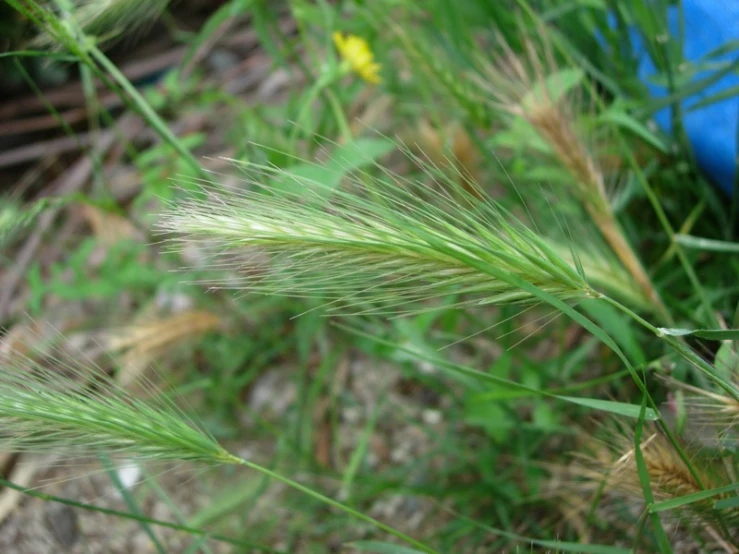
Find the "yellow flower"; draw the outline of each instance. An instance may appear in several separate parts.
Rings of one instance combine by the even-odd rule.
[[[344,35],[339,32],[334,32],[332,36],[335,45],[341,56],[354,72],[361,76],[364,80],[370,83],[376,84],[382,82],[378,73],[380,69],[380,64],[374,62],[374,56],[367,43],[363,38],[352,35]]]

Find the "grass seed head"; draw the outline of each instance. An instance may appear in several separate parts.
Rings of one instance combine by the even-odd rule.
[[[108,42],[136,32],[150,23],[166,8],[169,0],[73,0],[63,3],[36,3],[37,14],[40,10],[48,12],[43,19],[50,22],[56,19],[68,28],[76,29],[91,37],[95,37],[96,42]],[[46,28],[34,41],[41,46],[54,46],[60,44],[59,37],[52,28]]]
[[[161,230],[176,234],[175,244],[186,246],[197,243],[207,248],[210,269],[238,274],[236,285],[259,293],[324,298],[334,307],[374,310],[369,305],[403,313],[418,309],[418,302],[455,293],[467,295],[461,304],[537,302],[536,296],[519,285],[522,280],[564,300],[581,299],[596,295],[572,263],[560,257],[546,240],[509,216],[492,200],[480,200],[450,180],[442,189],[420,185],[387,172],[383,178],[356,178],[348,190],[336,189],[269,168],[259,168],[262,177],[248,183],[249,190],[236,194],[207,189],[204,199],[194,197],[171,206],[161,221]],[[269,187],[273,176],[291,180],[290,187]],[[214,286],[225,286],[224,281],[215,281]]]
[[[730,485],[735,480],[729,467],[708,451],[693,448],[686,444],[680,444],[687,455],[688,462],[684,459],[666,436],[653,427],[646,427],[640,446],[655,501],[665,501],[679,498],[706,490]],[[592,442],[587,454],[580,454],[569,468],[569,474],[574,483],[570,485],[591,495],[600,495],[602,490],[607,496],[636,503],[638,510],[644,500],[643,489],[639,476],[634,447],[634,436],[632,432],[621,429],[610,429],[606,440]],[[682,505],[667,513],[697,530],[703,530],[716,539],[722,534],[722,522],[739,523],[739,509],[715,509],[714,501],[729,497],[729,492]],[[580,508],[589,508],[584,502]]]
[[[610,210],[603,174],[599,169],[594,156],[580,136],[575,124],[575,109],[571,106],[572,98],[583,75],[580,70],[559,70],[551,54],[551,48],[546,39],[546,31],[542,31],[539,44],[528,38],[524,40],[524,54],[516,54],[504,40],[500,45],[500,54],[494,63],[486,59],[480,59],[480,73],[474,79],[487,94],[487,101],[498,111],[522,118],[529,123],[546,144],[558,162],[570,174],[573,192],[589,211],[606,211]]]
[[[500,46],[501,54],[496,63],[480,58],[480,73],[475,79],[483,90],[487,91],[491,105],[498,110],[524,119],[545,142],[554,159],[570,175],[568,191],[583,207],[620,261],[636,282],[653,311],[669,322],[671,318],[651,280],[622,231],[613,212],[606,188],[604,176],[596,160],[596,156],[586,144],[577,128],[572,99],[585,75],[578,69],[557,69],[546,29],[542,25],[537,42],[524,38],[524,55],[516,54],[504,40]]]
[[[107,374],[82,358],[75,359],[72,365],[55,356],[40,356],[33,352],[27,354],[11,348],[1,348],[0,355],[0,424],[3,430],[0,436],[0,450],[21,452],[48,452],[76,457],[104,453],[148,460],[186,460],[229,464],[234,459],[213,438],[194,426],[170,400],[151,398],[144,401],[129,394],[113,382]]]

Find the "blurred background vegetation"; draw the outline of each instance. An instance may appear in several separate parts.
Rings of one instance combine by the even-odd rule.
[[[54,359],[95,364],[136,397],[148,395],[137,382],[151,382],[232,453],[303,484],[440,552],[566,551],[570,552],[739,551],[736,437],[739,409],[737,194],[722,192],[702,173],[681,122],[681,102],[714,81],[695,75],[736,73],[736,43],[698,61],[687,61],[667,28],[672,2],[587,0],[413,1],[121,0],[8,0],[0,6],[0,245],[0,320],[3,352],[26,351],[52,337],[58,345]],[[490,198],[587,277],[589,285],[628,306],[634,317],[604,301],[569,297],[566,304],[474,302],[454,287],[430,300],[415,291],[413,309],[374,297],[344,309],[315,295],[251,294],[247,277],[253,269],[234,252],[222,266],[187,238],[174,249],[161,232],[163,211],[177,212],[182,197],[199,197],[203,183],[237,194],[260,186],[295,195],[295,184],[312,181],[338,191],[387,177],[400,187],[417,183],[449,194],[450,203]],[[10,448],[1,452],[0,543],[4,552],[418,552],[372,524],[260,474],[239,469],[170,462],[154,466],[106,456],[69,462]],[[636,35],[653,60],[668,96],[655,99],[640,76]],[[654,126],[652,116],[670,108],[672,133]],[[702,100],[704,107],[731,97],[719,92]],[[254,177],[243,162],[270,170]]]

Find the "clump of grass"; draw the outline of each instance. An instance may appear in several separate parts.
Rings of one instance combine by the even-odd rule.
[[[599,252],[589,237],[576,233],[572,246],[527,227],[479,189],[479,161],[472,156],[471,135],[453,131],[451,161],[443,151],[438,136],[432,138],[431,167],[425,167],[435,180],[434,187],[380,170],[380,178],[361,173],[334,188],[268,167],[250,165],[247,169],[256,174],[245,192],[225,192],[214,186],[198,192],[185,203],[172,205],[160,228],[175,235],[187,255],[202,246],[208,255],[208,269],[217,275],[213,285],[325,299],[336,309],[362,313],[382,311],[405,314],[432,308],[434,299],[452,294],[458,308],[486,304],[533,304],[551,298],[573,302],[612,292],[636,305],[664,314],[658,295],[617,223],[596,158],[579,133],[560,78],[582,79],[580,70],[549,75],[545,67],[556,67],[545,49],[541,60],[530,51],[521,56],[511,51],[500,67],[506,71],[480,89],[434,55],[436,49],[416,40],[416,29],[407,27],[399,35],[415,65],[408,70],[414,85],[425,70],[428,98],[444,92],[465,109],[467,119],[458,129],[479,125],[487,131],[501,110],[526,121],[547,144],[551,155],[571,178],[563,190],[583,205],[620,260],[614,269],[611,252]],[[11,377],[0,378],[0,417],[7,448],[88,454],[104,451],[132,457],[239,464],[249,466],[369,523],[377,522],[251,462],[232,456],[185,418],[170,402],[140,399],[107,376],[47,360],[40,362],[16,357],[1,360]],[[585,464],[579,476],[596,488],[606,480],[609,490],[639,507],[648,490],[639,471],[645,468],[658,502],[683,499],[736,479],[735,473],[687,446],[695,465],[664,435],[652,432],[634,449],[635,437],[624,433]],[[68,10],[41,9],[35,0],[10,0],[10,4],[27,6],[26,14],[106,81],[116,80],[156,131],[173,145],[179,144],[162,121],[95,45],[100,39],[113,38],[128,16],[109,21],[85,16],[87,4],[67,3]],[[139,325],[109,341],[139,365],[183,338],[216,326],[218,317],[166,319]],[[688,412],[729,429],[735,425],[736,396],[686,389]],[[731,518],[704,497],[678,506],[683,518],[725,543],[723,521]],[[650,345],[622,325],[630,357],[649,359],[662,341],[679,340],[627,311],[628,315],[652,331]],[[533,399],[534,426],[520,425],[524,439],[512,448],[523,463],[527,452],[541,451],[529,442],[529,431],[549,430],[550,415]],[[573,349],[555,369],[572,379],[588,351],[568,339],[564,350]],[[469,457],[480,468],[486,467],[479,489],[486,503],[490,462],[503,457],[492,447],[485,457],[476,441]],[[535,375],[523,375],[521,381],[549,382],[553,374],[537,366]],[[362,463],[363,447],[353,454],[347,474],[352,478]],[[145,20],[147,6],[136,0],[124,6]],[[433,324],[420,317],[412,323],[421,335]],[[331,98],[333,113],[340,113],[344,90]],[[555,218],[566,219],[570,213],[556,206]],[[548,533],[547,520],[539,520],[536,531]],[[502,507],[502,520],[519,525]],[[536,486],[533,475],[525,472],[526,485]],[[472,57],[484,52],[469,42]],[[183,146],[178,154],[196,164]],[[716,498],[731,501],[734,497],[723,491]],[[387,26],[387,13],[380,7],[382,25]],[[586,327],[604,339],[596,324]],[[248,381],[239,379],[236,395]],[[214,376],[228,368],[215,366]],[[290,432],[280,427],[280,440]],[[220,17],[239,3],[219,11]],[[498,86],[491,100],[491,82]],[[573,312],[559,301],[559,310]],[[543,342],[555,342],[542,332]],[[312,389],[320,394],[320,382]]]
[[[318,182],[291,176],[269,167],[249,167],[259,175],[249,183],[250,190],[230,194],[211,187],[204,190],[205,198],[192,197],[171,207],[162,217],[160,229],[178,235],[176,241],[184,247],[200,243],[210,254],[209,268],[234,271],[236,280],[213,282],[214,286],[242,287],[261,293],[324,298],[335,308],[355,307],[358,311],[372,311],[382,308],[404,314],[419,309],[414,303],[455,293],[469,295],[457,305],[529,303],[538,301],[527,284],[567,301],[601,296],[589,284],[576,260],[567,261],[544,239],[507,213],[500,205],[470,193],[447,179],[448,186],[437,189],[387,173],[384,178],[358,179],[349,190],[332,189]],[[269,186],[275,176],[283,181],[280,187]]]

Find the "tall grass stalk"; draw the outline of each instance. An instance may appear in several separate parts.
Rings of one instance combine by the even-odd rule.
[[[557,73],[550,46],[545,42],[543,48],[537,48],[529,39],[524,43],[525,51],[523,56],[516,54],[504,40],[501,44],[501,51],[495,64],[480,58],[481,75],[477,80],[489,94],[487,100],[495,110],[525,119],[546,142],[555,157],[570,176],[570,192],[581,203],[613,251],[636,282],[656,312],[665,323],[672,325],[672,318],[635,252],[624,235],[613,211],[603,176],[594,157],[584,143],[574,125],[574,111],[567,106],[567,98],[575,78],[571,73]],[[546,37],[546,32],[542,31],[542,37]]]
[[[632,171],[639,185],[646,195],[653,210],[662,228],[671,241],[678,259],[700,301],[704,311],[705,320],[709,326],[718,326],[718,322],[710,300],[696,273],[692,263],[686,254],[683,247],[675,240],[676,232],[663,206],[654,189],[650,184],[635,156],[618,128],[614,128],[613,136],[618,147]],[[569,62],[576,66],[577,62],[573,58],[573,49],[567,38],[559,31],[546,24],[530,3],[526,0],[517,0],[518,4],[538,27],[544,29],[557,51]],[[605,102],[595,90],[594,85],[586,80],[585,85],[592,94],[592,98],[598,109],[604,108]]]

